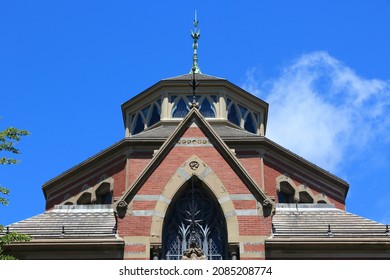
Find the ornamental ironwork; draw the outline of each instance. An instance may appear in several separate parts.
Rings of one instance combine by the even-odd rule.
[[[169,208],[164,222],[163,239],[163,258],[169,260],[180,260],[192,246],[195,246],[203,251],[205,258],[211,260],[217,260],[226,259],[227,249],[227,233],[225,220],[221,208],[211,192],[203,186],[199,180],[191,179],[174,198]]]

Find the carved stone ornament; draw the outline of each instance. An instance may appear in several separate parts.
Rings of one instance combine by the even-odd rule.
[[[190,246],[191,247],[186,250],[185,250],[181,259],[184,260],[206,260],[207,258],[204,254],[202,249],[198,248],[198,247],[195,242],[192,242]]]
[[[123,209],[122,210],[127,208],[128,204],[124,201],[123,200],[121,201],[117,204],[117,208],[119,209]]]
[[[193,170],[194,170],[198,169],[199,165],[200,164],[196,161],[192,161],[189,163],[189,167]]]
[[[265,207],[269,208],[273,206],[273,204],[270,200],[266,199],[262,202],[263,207]]]

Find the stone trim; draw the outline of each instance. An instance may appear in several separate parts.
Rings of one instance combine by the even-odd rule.
[[[90,203],[94,202],[96,199],[98,190],[102,187],[103,184],[109,184],[110,186],[110,192],[112,192],[114,188],[114,181],[113,177],[107,177],[106,176],[102,177],[103,180],[91,187],[87,186],[89,185],[84,185],[83,187],[83,191],[72,197],[64,197],[64,201],[59,205],[77,205],[78,201],[81,197],[86,195],[90,195]]]
[[[267,203],[262,203],[266,209],[273,209],[274,205],[272,201],[257,184],[254,180],[241,164],[238,159],[234,156],[229,148],[217,134],[196,108],[193,108],[181,122],[172,134],[164,143],[146,167],[130,187],[125,191],[120,199],[115,203],[117,204],[122,200],[129,203],[133,194],[134,196],[138,190],[160,163],[175,144],[175,140],[181,136],[189,126],[195,123],[200,126],[202,131],[207,135],[215,148],[223,154],[227,161],[232,165],[234,170],[246,186],[254,193],[258,196],[258,199]]]
[[[321,194],[315,195],[313,192],[307,185],[301,184],[297,186],[289,176],[285,174],[283,174],[276,177],[276,188],[277,192],[281,192],[281,183],[285,182],[289,184],[294,190],[294,201],[299,202],[300,197],[299,194],[305,192],[313,199],[313,203],[319,203],[319,201],[323,201],[327,204],[333,205],[325,194],[319,193]]]
[[[163,224],[165,215],[170,203],[177,192],[192,176],[198,177],[211,191],[215,196],[221,207],[226,219],[226,223],[229,234],[229,238],[228,242],[235,242],[239,235],[239,227],[237,217],[237,213],[232,200],[222,182],[210,167],[202,160],[193,154],[181,165],[171,177],[159,197],[163,197],[163,200],[158,200],[154,212],[161,215],[154,215],[152,221],[151,232],[152,242],[157,243],[161,243]],[[200,165],[195,170],[190,167],[190,163],[196,162]],[[250,211],[255,211],[257,215],[256,210],[247,210]],[[240,214],[242,210],[238,210]]]

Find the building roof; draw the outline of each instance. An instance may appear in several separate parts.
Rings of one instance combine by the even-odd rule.
[[[8,227],[9,232],[15,232],[29,235],[33,240],[40,239],[116,239],[116,221],[112,205],[58,205],[53,209],[38,215],[10,225]],[[5,228],[2,234],[5,234],[6,230]]]
[[[323,239],[338,238],[358,239],[371,238],[384,238],[390,242],[390,232],[386,225],[347,212],[336,208],[331,205],[325,204],[278,204],[273,219],[273,232],[272,239],[275,241],[279,239],[302,239],[319,238]]]
[[[235,128],[227,125],[217,124],[211,124],[216,133],[223,139],[228,138],[245,138],[249,137],[254,138],[252,137],[258,138],[259,136],[240,128]],[[166,139],[173,133],[177,126],[177,124],[163,124],[163,125],[147,130],[141,132],[135,135],[131,136],[131,138],[145,138],[162,139]]]

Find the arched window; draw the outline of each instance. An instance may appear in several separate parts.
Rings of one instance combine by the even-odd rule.
[[[172,112],[172,117],[175,118],[182,118],[186,116],[186,115],[189,111],[187,105],[183,99],[180,99],[179,101],[173,109]]]
[[[106,182],[104,183],[102,183],[96,190],[96,204],[112,204],[112,193],[110,189],[110,184]]]
[[[280,189],[277,194],[278,196],[278,203],[294,203],[294,199],[295,189],[287,182],[281,182],[280,185]]]
[[[228,116],[228,120],[234,124],[237,124],[235,125],[240,126],[240,121],[238,116],[237,111],[235,104],[232,104],[229,110]]]
[[[205,98],[202,103],[200,107],[200,111],[203,116],[206,117],[214,118],[215,116],[215,114],[213,106],[209,101],[207,98]]]
[[[201,249],[208,260],[218,260],[227,258],[227,231],[225,219],[221,208],[214,196],[199,180],[193,177],[178,192],[173,199],[167,211],[163,227],[163,234],[162,255],[164,259],[173,260],[180,260],[185,252],[192,243],[196,243],[197,248]]]
[[[246,130],[253,133],[257,133],[257,131],[256,127],[254,123],[254,121],[251,114],[249,113],[246,118],[245,121],[244,127],[245,129]]]
[[[92,194],[89,192],[85,192],[78,198],[77,203],[78,205],[82,205],[91,204]]]
[[[302,191],[300,192],[299,193],[299,203],[313,203],[314,201],[314,200],[311,195],[307,192],[306,191]]]
[[[156,103],[153,107],[151,115],[148,126],[149,127],[160,121],[160,113],[158,109]]]

